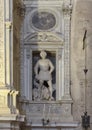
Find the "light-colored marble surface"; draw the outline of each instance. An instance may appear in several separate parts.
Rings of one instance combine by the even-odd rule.
[[[41,0],[23,0],[26,7],[26,12],[24,17],[22,14],[18,7],[19,7],[20,0],[14,1],[14,5],[13,14],[12,13],[12,0],[10,0],[10,6],[8,0],[5,0],[5,6],[2,0],[0,0],[0,13],[1,11],[0,18],[0,79],[0,129],[9,130],[11,129],[11,127],[15,130],[19,129],[19,122],[24,122],[24,116],[20,117],[19,112],[26,115],[26,119],[25,126],[23,125],[23,129],[28,130],[32,128],[32,130],[40,129],[43,130],[42,122],[44,106],[45,106],[45,115],[48,116],[49,114],[50,124],[50,129],[55,126],[57,130],[76,130],[74,129],[82,130],[81,125],[81,116],[85,110],[85,98],[88,114],[92,116],[92,103],[91,99],[92,95],[92,81],[92,72],[91,74],[92,66],[91,62],[92,58],[91,45],[92,39],[91,35],[92,31],[92,16],[91,12],[92,2],[91,0],[74,0],[73,11],[71,22],[71,29],[70,26],[70,17],[71,5],[69,4],[70,0],[47,0],[49,1]],[[56,82],[54,85],[56,88],[56,100],[51,102],[41,101],[34,102],[32,99],[32,72],[33,74],[32,65],[32,54],[36,51],[40,51],[45,48],[48,52],[52,52],[56,58]],[[51,16],[56,19],[51,28],[47,30],[40,30],[38,29],[44,27],[43,25],[39,27],[35,26],[32,22],[32,16],[39,10],[40,13],[42,11],[47,13]],[[87,60],[86,64],[88,69],[87,80],[87,88],[85,93],[85,78],[83,70],[85,66],[85,50],[83,50],[83,37],[86,28],[87,30]],[[20,103],[20,107],[16,101],[16,97],[19,91],[21,98],[19,99]],[[15,109],[17,104],[19,109]],[[33,128],[35,125],[38,128]],[[12,36],[14,31],[14,38]],[[73,121],[77,121],[77,123]],[[92,117],[91,121],[92,123]]]

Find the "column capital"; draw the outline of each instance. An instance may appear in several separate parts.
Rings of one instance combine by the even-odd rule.
[[[7,29],[11,29],[12,25],[12,22],[10,21],[6,21],[5,24]]]
[[[62,9],[65,15],[70,15],[72,13],[73,5],[70,5],[72,4],[66,5],[64,4]]]

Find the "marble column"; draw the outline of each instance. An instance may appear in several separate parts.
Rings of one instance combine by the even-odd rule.
[[[70,22],[71,18],[71,9],[70,0],[66,1],[68,2],[64,1],[63,9],[64,19],[64,35],[65,39],[64,52],[64,63],[65,67],[64,78],[64,87],[65,85],[64,90],[64,95],[66,99],[69,99],[70,97],[70,34],[71,34],[70,30],[71,26],[70,27],[71,20]]]
[[[12,17],[13,19],[12,12],[12,0],[5,0],[4,3],[5,1],[4,6],[5,6],[4,9],[5,9],[4,12],[4,17],[5,27],[4,28],[5,32],[4,36],[5,40],[4,46],[5,44],[5,77],[6,87],[10,87],[13,86],[13,78],[12,80],[13,74],[13,38],[12,33],[13,35],[13,31],[12,20],[13,22]]]
[[[0,0],[0,88],[5,86],[5,59],[4,46],[4,25],[3,27],[4,21],[4,1],[2,0]]]
[[[10,34],[9,36],[11,27],[11,22],[9,18],[10,17],[9,14],[10,10],[8,9],[11,7],[8,7],[9,3],[6,2],[10,2],[6,0],[7,1],[0,0],[1,12],[1,23],[0,25],[2,26],[1,28],[0,26],[1,30],[2,35],[1,33],[0,36],[1,34],[0,39],[2,42],[0,42],[0,71],[1,69],[0,74],[1,75],[0,78],[0,102],[1,102],[0,107],[0,114],[5,114],[9,113],[10,115],[10,110],[8,106],[8,95],[10,91],[11,90],[7,89],[7,85],[10,86],[10,68],[13,68],[10,65],[10,43],[11,43],[9,39],[10,39]],[[6,4],[8,5],[6,6],[5,6]]]

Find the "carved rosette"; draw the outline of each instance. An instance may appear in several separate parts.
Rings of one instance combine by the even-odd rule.
[[[67,5],[64,4],[63,6],[63,10],[64,14],[66,14],[70,15],[72,12],[72,5],[71,4]]]

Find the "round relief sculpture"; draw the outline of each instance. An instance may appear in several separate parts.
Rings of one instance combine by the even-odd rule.
[[[48,30],[54,27],[56,23],[56,19],[54,15],[52,13],[44,11],[39,11],[41,12],[35,12],[32,18],[32,23],[35,28],[42,30]]]

